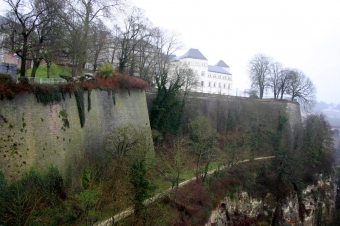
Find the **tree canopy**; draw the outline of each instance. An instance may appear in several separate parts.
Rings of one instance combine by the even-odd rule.
[[[259,94],[259,98],[263,99],[265,91],[271,89],[274,99],[281,99],[288,98],[293,101],[298,101],[302,105],[305,110],[309,110],[313,108],[316,98],[316,89],[310,78],[307,77],[301,70],[288,68],[284,68],[281,63],[275,61],[272,57],[266,56],[262,54],[256,54],[253,58],[249,63],[249,77],[251,81],[251,89],[253,94],[255,92]]]

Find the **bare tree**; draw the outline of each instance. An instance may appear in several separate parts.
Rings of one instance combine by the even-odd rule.
[[[271,70],[270,69],[269,85],[272,89],[274,95],[274,99],[283,99],[284,95],[288,94],[289,88],[291,85],[292,80],[291,79],[294,72],[292,69],[284,69],[281,64],[277,62],[273,62],[270,66]]]
[[[125,19],[123,27],[121,28],[116,24],[115,29],[118,35],[117,40],[118,47],[113,51],[117,51],[118,57],[118,69],[121,73],[129,70],[129,74],[133,75],[135,71],[135,67],[138,56],[141,53],[137,50],[137,46],[146,43],[146,39],[151,36],[150,29],[151,31],[151,24],[145,16],[143,11],[139,8],[133,7],[129,16]]]
[[[139,77],[149,82],[149,85],[152,86],[154,85],[153,76],[155,71],[154,71],[157,65],[157,61],[160,54],[161,53],[156,45],[156,39],[153,35],[158,33],[158,28],[154,28],[150,29],[150,35],[144,38],[144,40],[139,43],[136,47],[136,52],[138,53],[136,56],[136,68],[137,72],[139,75]]]
[[[266,56],[262,54],[258,54],[253,57],[249,64],[249,74],[252,88],[258,89],[259,93],[259,98],[262,99],[263,97],[264,91],[266,86],[267,88],[268,84],[268,80],[270,75],[270,67],[272,60],[271,58]]]
[[[77,51],[72,52],[73,57],[72,61],[78,68],[78,73],[84,68],[87,58],[88,42],[90,27],[100,16],[109,18],[113,16],[113,10],[118,9],[123,5],[123,0],[114,0],[110,1],[100,0],[77,0],[75,1],[69,0],[65,3],[67,4],[67,9],[61,16],[62,20],[67,26],[68,31],[73,41],[73,45],[69,45],[69,51],[76,43],[77,47]]]
[[[165,87],[168,82],[169,78],[169,69],[171,64],[172,58],[172,57],[177,50],[181,49],[182,45],[182,44],[179,40],[178,34],[160,29],[157,29],[154,34],[156,39],[155,44],[157,47],[158,52],[157,53],[157,62],[154,73],[154,79],[158,90],[163,88],[164,87]]]
[[[281,85],[281,79],[282,67],[281,63],[277,62],[272,62],[270,65],[270,75],[268,80],[268,84],[271,88],[273,92],[274,98],[274,99],[278,99],[280,91]]]
[[[42,57],[46,63],[47,69],[47,78],[50,78],[50,71],[52,63],[59,63],[66,57],[65,50],[67,46],[66,45],[65,39],[67,36],[64,28],[65,28],[63,24],[59,21],[53,25],[53,29],[49,35],[47,39],[46,37],[44,43],[42,50],[41,51]]]
[[[71,66],[71,73],[73,77],[77,75],[75,74],[81,73],[82,69],[80,65],[82,52],[83,51],[81,45],[82,40],[81,39],[81,33],[82,27],[80,24],[74,23],[68,23],[66,27],[67,33],[67,35],[64,40],[65,42],[65,47],[66,45],[65,52],[66,57],[64,63],[70,66]]]
[[[292,80],[291,82],[292,73],[293,73],[291,69],[282,69],[280,74],[279,81],[279,85],[280,85],[279,89],[280,95],[280,99],[283,99],[283,96],[286,94],[288,94],[289,88],[291,84]]]
[[[169,88],[170,89],[176,86],[183,92],[185,98],[189,93],[189,92],[196,88],[198,85],[198,79],[194,72],[186,63],[181,62],[177,61],[179,62],[173,62],[170,67],[170,76],[168,84]]]
[[[60,22],[57,18],[57,12],[53,11],[48,11],[41,17],[46,18],[47,22],[38,27],[34,31],[31,36],[31,44],[29,50],[29,60],[33,60],[33,66],[31,74],[31,77],[35,77],[36,72],[42,60],[45,60],[50,67],[51,59],[51,54],[58,56],[61,49],[60,41],[62,38],[64,33],[62,28],[62,24]],[[55,7],[61,10],[63,7],[63,3],[55,1],[53,5],[50,5],[50,7]],[[54,59],[58,59],[55,56]]]
[[[108,29],[103,23],[101,20],[99,20],[93,25],[95,26],[91,26],[89,37],[88,59],[87,61],[93,65],[93,71],[97,71],[98,65],[108,61],[109,57],[107,53],[109,52],[109,50],[111,42],[111,37],[110,33]]]
[[[188,125],[190,133],[190,138],[193,142],[193,151],[196,157],[195,161],[196,167],[196,180],[201,179],[204,181],[207,175],[208,169],[209,169],[209,165],[214,158],[219,155],[216,146],[218,135],[217,131],[213,127],[211,121],[206,117],[200,114],[197,117],[191,120]],[[203,161],[204,163],[205,161],[203,170],[200,169]]]
[[[7,12],[7,24],[4,31],[9,39],[11,48],[17,55],[21,57],[21,66],[20,77],[24,77],[26,69],[26,62],[30,53],[30,49],[34,47],[39,51],[44,41],[44,37],[41,32],[42,30],[47,31],[47,27],[52,23],[55,16],[62,7],[62,1],[56,0],[45,0],[41,1],[37,0],[27,0],[29,1],[21,0],[4,0],[4,2],[8,4],[10,8]],[[38,36],[35,44],[32,39],[33,34]]]
[[[316,101],[316,89],[314,85],[310,79],[301,71],[300,71],[296,69],[294,71],[293,69],[290,79],[291,79],[291,83],[289,89],[289,94],[291,95],[291,99],[292,101],[296,99],[304,108],[306,110],[310,110],[315,105]]]

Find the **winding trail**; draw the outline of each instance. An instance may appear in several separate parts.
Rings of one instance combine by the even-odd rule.
[[[98,226],[109,226],[113,225],[114,222],[117,222],[129,216],[134,213],[133,206],[132,206],[108,219],[102,221],[93,225]],[[148,205],[160,198],[166,195],[175,188],[169,188],[163,192],[159,193],[148,199],[144,201],[144,205]],[[180,183],[178,187],[180,188],[196,180],[196,177],[194,177],[190,179]],[[254,158],[254,162],[255,161],[270,159],[275,158],[275,156],[269,156],[265,157],[262,157]],[[226,168],[228,168],[228,166],[224,166],[220,168],[212,170],[207,173],[207,175],[211,175],[212,174],[218,170],[222,170]],[[237,162],[235,165],[251,161],[248,159]]]

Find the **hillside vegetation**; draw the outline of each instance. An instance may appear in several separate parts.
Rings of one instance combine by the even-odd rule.
[[[33,169],[23,176],[22,180],[8,184],[1,175],[0,180],[1,193],[0,198],[0,218],[4,224],[14,224],[67,225],[71,224],[80,225],[89,224],[112,216],[134,205],[134,215],[117,223],[119,225],[204,225],[212,209],[226,196],[232,197],[243,191],[247,191],[252,197],[269,201],[275,212],[262,211],[270,214],[265,216],[260,215],[248,222],[267,222],[267,224],[278,225],[285,220],[282,217],[282,202],[288,196],[294,194],[300,195],[302,191],[307,185],[315,183],[319,174],[329,178],[332,174],[332,135],[328,124],[322,115],[311,115],[304,121],[303,126],[292,128],[288,121],[284,104],[275,105],[257,102],[253,100],[234,101],[229,105],[217,109],[216,118],[208,117],[203,110],[197,110],[195,106],[199,100],[193,97],[185,109],[180,129],[177,134],[163,130],[152,130],[156,154],[155,159],[148,159],[145,154],[147,151],[140,141],[143,137],[143,133],[128,126],[123,126],[111,133],[104,149],[106,154],[102,156],[85,155],[74,163],[82,172],[80,176],[62,178],[57,169],[52,167],[46,173],[39,173]],[[152,205],[146,207],[144,200],[170,187],[175,188],[169,195]],[[257,163],[252,161],[246,164],[236,164],[244,159],[253,159],[260,156],[277,156],[272,160]],[[79,83],[83,88],[92,87],[96,84],[112,84],[104,78],[91,83]],[[179,182],[192,177],[196,176],[196,181],[190,185],[177,189]],[[231,166],[226,171],[217,171],[212,177],[207,175],[208,170],[223,166]],[[301,203],[301,222],[303,222],[305,212]],[[134,87],[133,82],[127,87]],[[267,199],[269,193],[272,198]]]

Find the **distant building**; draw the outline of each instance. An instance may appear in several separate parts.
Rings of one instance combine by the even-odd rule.
[[[197,49],[190,48],[184,55],[174,58],[178,61],[184,62],[193,70],[199,81],[199,85],[196,91],[206,93],[210,93],[230,95],[232,94],[232,75],[230,72],[230,68],[222,59],[215,65],[209,65],[206,57]]]
[[[16,67],[20,67],[21,61],[20,57],[18,57],[15,53],[9,52],[8,48],[5,47],[8,47],[4,45],[3,42],[4,42],[6,37],[5,34],[4,34],[0,32],[0,62],[6,63],[15,64],[18,66]],[[6,23],[6,18],[0,15],[0,27],[3,27]]]

